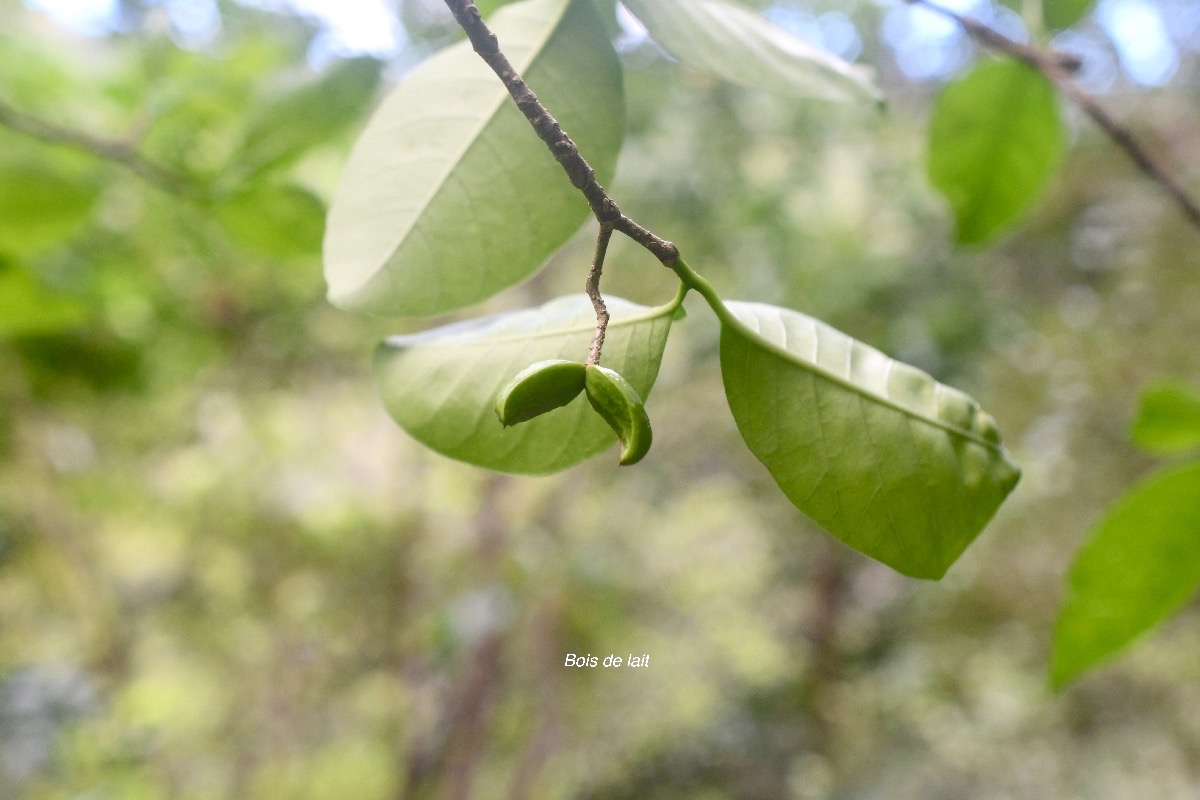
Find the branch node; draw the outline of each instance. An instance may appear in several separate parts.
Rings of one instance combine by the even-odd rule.
[[[584,195],[594,216],[600,224],[604,246],[614,230],[625,234],[651,253],[665,266],[672,268],[679,255],[675,245],[657,236],[622,213],[618,205],[598,182],[593,169],[580,153],[578,147],[544,106],[501,51],[497,39],[483,20],[473,0],[444,0],[471,42],[474,49],[502,81],[517,106],[564,171],[572,184]],[[597,298],[599,271],[593,263],[597,285]],[[602,343],[603,331],[598,330],[598,341]],[[593,345],[598,358],[599,342]],[[599,318],[603,304],[601,300],[597,312]]]

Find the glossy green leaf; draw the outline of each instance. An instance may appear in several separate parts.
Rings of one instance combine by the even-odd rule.
[[[666,50],[685,64],[734,83],[790,97],[835,100],[860,99],[880,100],[883,95],[873,82],[869,68],[850,64],[786,31],[755,12],[722,0],[625,0],[625,5],[646,27],[650,35]]]
[[[581,395],[565,406],[506,429],[498,420],[494,408],[498,393],[521,371],[533,363],[551,359],[579,360],[587,354],[595,324],[594,310],[585,295],[557,299],[538,308],[493,316],[387,340],[376,351],[376,369],[385,406],[394,419],[413,437],[445,456],[503,472],[543,474],[567,468],[608,448],[617,438]],[[649,308],[610,296],[606,299],[612,316],[603,350],[603,364],[622,373],[644,398],[652,388],[679,298],[663,307]]]
[[[1070,27],[1078,22],[1091,11],[1097,0],[1042,0],[1042,7],[1043,17],[1047,27],[1053,30],[1062,30]]]
[[[325,272],[331,301],[343,308],[371,313],[429,315],[472,304],[529,276],[578,229],[589,213],[587,205],[513,103],[499,80],[464,41],[418,67],[386,98],[357,143],[346,166],[330,210],[325,245]],[[492,27],[509,59],[581,148],[603,183],[612,178],[624,126],[622,77],[615,54],[590,0],[528,0],[498,10]]]
[[[98,195],[95,185],[57,170],[48,164],[30,160],[0,162],[0,250],[21,254],[32,252],[67,238],[85,223],[90,216]]]
[[[237,172],[253,174],[288,165],[314,146],[328,141],[355,122],[366,113],[378,83],[381,63],[371,58],[357,58],[341,62],[318,79],[264,105],[250,119],[240,147],[235,155],[233,165]]]
[[[1065,135],[1053,87],[1037,71],[1015,61],[996,61],[979,64],[964,77],[948,85],[936,102],[930,123],[929,140],[929,174],[931,182],[947,199],[956,217],[958,243],[980,243],[1016,222],[1049,181],[1064,152]]]
[[[324,222],[325,208],[320,199],[307,190],[295,185],[258,184],[224,201],[215,208],[216,216],[231,238],[251,251],[268,257],[291,258],[315,255],[320,252]]]
[[[1135,443],[1149,452],[1166,454],[1181,452],[1200,447],[1200,394],[1185,386],[1171,383],[1159,385],[1148,390],[1142,395],[1140,409],[1132,428],[1132,437]]]
[[[1019,472],[1002,446],[993,420],[968,396],[816,320],[790,310],[756,303],[726,302],[733,319],[722,320],[721,364],[728,401],[742,436],[794,505],[845,543],[909,576],[939,579],[988,522],[1019,479]]]
[[[1111,508],[1090,535],[1071,568],[1063,604],[1054,634],[1051,679],[1059,687],[1121,650],[1135,638],[1183,606],[1200,588],[1200,463],[1193,463],[1158,473],[1133,488]]]

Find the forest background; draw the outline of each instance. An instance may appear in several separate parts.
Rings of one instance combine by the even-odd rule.
[[[909,580],[837,543],[788,506],[729,421],[716,364],[717,326],[699,314],[676,329],[649,405],[657,443],[643,464],[624,470],[609,453],[554,478],[503,477],[443,459],[409,440],[383,413],[370,367],[374,342],[426,323],[354,317],[327,304],[319,259],[324,213],[348,149],[385,85],[460,35],[441,3],[403,0],[357,29],[311,5],[173,0],[76,9],[57,21],[46,9],[0,0],[0,797],[39,798],[780,798],[1196,798],[1200,780],[1200,640],[1195,602],[1117,661],[1056,694],[1046,678],[1051,634],[1069,561],[1107,505],[1164,461],[1141,454],[1128,435],[1141,390],[1167,378],[1197,383],[1198,230],[1075,109],[1066,109],[1072,145],[1052,184],[1017,227],[983,247],[955,248],[951,214],[925,178],[928,109],[941,86],[983,55],[953,23],[902,4],[841,0],[753,3],[778,22],[877,68],[889,107],[792,101],[722,83],[672,62],[629,23],[615,30],[627,81],[627,140],[611,192],[634,217],[677,242],[726,295],[796,307],[972,393],[995,417],[1025,476],[996,519],[940,583]],[[1200,161],[1200,7],[1185,0],[1105,0],[1054,42],[1082,57],[1081,83],[1191,187]],[[592,242],[582,233],[536,277],[472,312],[522,307],[580,289]],[[613,243],[604,289],[644,303],[665,302],[675,279],[632,245]],[[651,655],[647,668],[565,669],[566,654]],[[984,2],[957,4],[1018,37],[1018,11]]]

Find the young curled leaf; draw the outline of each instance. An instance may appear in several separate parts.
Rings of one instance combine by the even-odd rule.
[[[622,444],[620,465],[631,465],[641,460],[649,451],[652,441],[652,433],[649,419],[642,400],[632,385],[616,371],[596,365],[588,365],[586,369],[585,386],[588,399],[595,411],[604,419],[617,435]]]
[[[560,359],[550,359],[535,363],[519,373],[503,388],[497,398],[495,409],[501,423],[506,427],[527,421],[569,403],[583,391],[585,382],[585,367],[584,363]]]
[[[531,309],[509,312],[388,339],[376,351],[376,368],[382,398],[390,415],[412,437],[442,455],[489,469],[518,474],[547,474],[566,469],[611,447],[616,437],[581,396],[554,411],[507,428],[496,423],[496,397],[526,365],[550,359],[569,359],[586,353],[595,331],[595,311],[588,297],[581,293]],[[611,295],[606,300],[611,316],[604,347],[605,362],[625,376],[641,397],[647,397],[653,385],[674,317],[682,300],[682,290],[671,302],[655,308],[638,305]]]

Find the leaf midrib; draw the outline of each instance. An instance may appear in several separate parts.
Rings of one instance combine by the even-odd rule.
[[[446,185],[447,180],[454,170],[479,139],[482,133],[491,123],[510,98],[509,92],[497,76],[496,85],[502,90],[497,92],[493,104],[452,159],[447,160],[447,167],[433,183],[431,189],[417,206],[418,212],[411,215],[408,225],[399,232],[393,243],[384,253],[381,260],[377,262],[359,289],[374,280],[388,264],[424,216],[429,206]],[[542,36],[530,50],[533,55],[527,62],[513,65],[520,74],[525,75],[544,52],[548,42],[559,28],[567,11],[575,0],[559,0],[561,8]],[[512,16],[523,10],[518,7],[508,6],[497,11],[498,15]],[[454,46],[471,52],[469,40],[462,40]]]
[[[571,327],[532,331],[523,335],[505,334],[486,336],[476,339],[466,339],[440,342],[434,341],[420,342],[421,347],[433,347],[466,349],[484,346],[489,348],[505,344],[549,338],[556,338],[594,331],[595,322],[581,322]],[[608,326],[609,330],[661,319],[672,315],[682,302],[682,292],[676,299],[662,306],[648,307],[632,316],[613,319]],[[409,336],[390,337],[386,342],[392,346],[405,347],[404,340],[412,337]],[[419,333],[412,336],[423,335]]]
[[[768,339],[760,333],[751,329],[733,314],[733,321],[741,332],[761,347],[807,371],[814,373],[823,378],[863,397],[868,400],[901,413],[911,418],[974,442],[1004,457],[1008,454],[1001,444],[988,441],[975,433],[951,424],[939,418],[930,417],[868,390],[808,360]],[[765,304],[743,301],[729,301],[732,305],[772,307]],[[929,376],[936,386],[942,386],[941,382]],[[853,337],[848,337],[853,342],[868,346]],[[884,354],[889,361],[896,362],[893,358]]]

